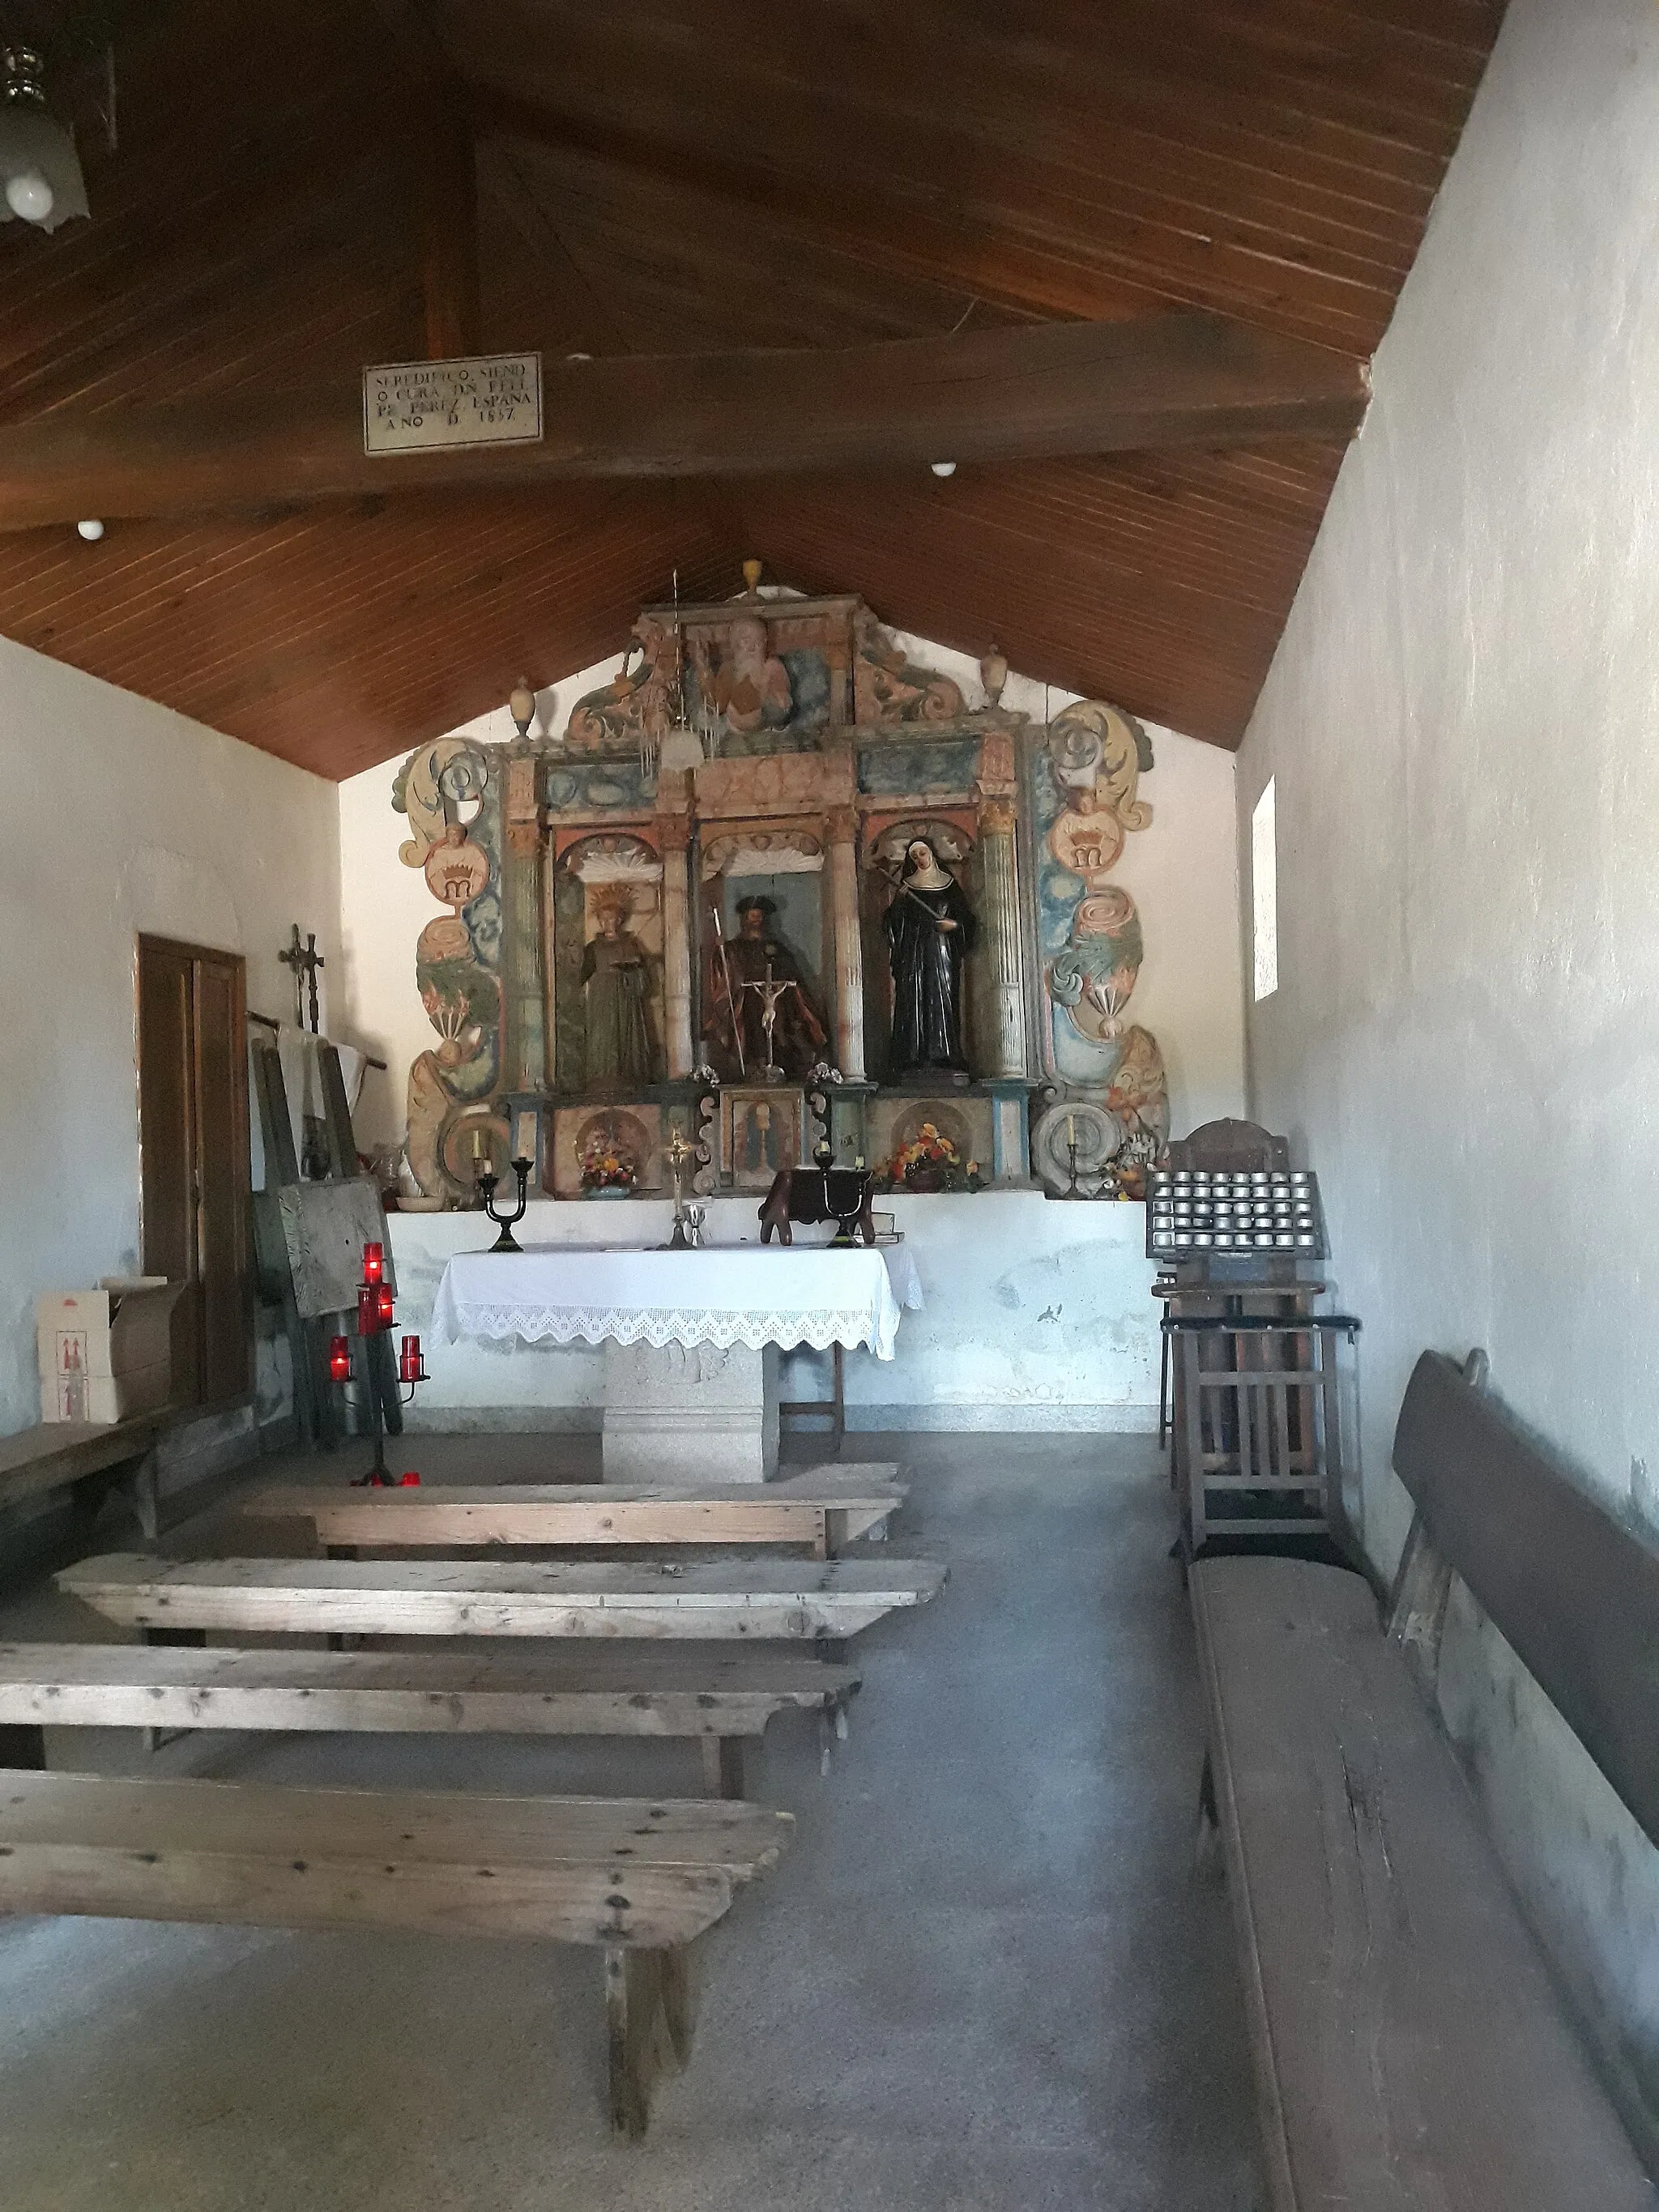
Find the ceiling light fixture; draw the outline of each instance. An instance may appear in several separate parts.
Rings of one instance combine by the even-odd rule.
[[[88,542],[95,542],[102,538],[105,532],[105,523],[100,519],[87,519],[76,522],[76,530],[81,538]]]
[[[957,465],[952,460],[939,460],[929,464],[931,471],[937,477],[946,478],[954,474]]]
[[[0,221],[21,219],[50,233],[68,220],[89,215],[84,180],[71,133],[48,111],[40,56],[32,48],[17,45],[3,50],[4,79],[0,87],[0,184],[4,185]]]

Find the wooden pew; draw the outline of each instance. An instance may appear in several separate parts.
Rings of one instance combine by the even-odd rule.
[[[88,1529],[109,1492],[119,1488],[129,1496],[146,1540],[154,1541],[157,1534],[156,1443],[179,1416],[170,1409],[161,1409],[112,1424],[78,1422],[45,1423],[0,1440],[0,1509],[58,1489],[71,1489],[82,1522]]]
[[[272,1486],[246,1498],[241,1510],[257,1516],[309,1521],[329,1551],[363,1547],[592,1547],[800,1544],[821,1559],[884,1525],[908,1493],[895,1480],[896,1465],[866,1468],[817,1469],[767,1486],[738,1485],[687,1492],[669,1486],[536,1485],[489,1486],[430,1485],[394,1489]]]
[[[228,1631],[242,1633],[724,1639],[842,1642],[894,1610],[930,1601],[948,1578],[942,1565],[910,1560],[748,1561],[714,1564],[536,1562],[466,1559],[352,1561],[245,1559],[167,1562],[141,1555],[117,1554],[86,1560],[58,1574],[58,1586],[114,1621],[153,1631]]]
[[[611,2117],[617,2132],[636,2139],[646,2131],[653,2078],[661,2065],[681,2066],[689,2055],[692,2015],[686,1947],[727,1911],[736,1889],[775,1866],[793,1829],[791,1816],[757,1806],[704,1800],[617,1800],[310,1790],[205,1781],[144,1781],[0,1771],[0,1911],[300,1928],[373,1928],[595,1945],[605,1954]]]
[[[1368,1583],[1340,1568],[1279,1558],[1199,1560],[1189,1575],[1208,1720],[1203,1802],[1224,1846],[1256,2077],[1257,2104],[1273,2212],[1653,2212],[1654,2191],[1565,2011],[1432,1708],[1441,1625],[1454,1570],[1530,1668],[1650,1837],[1659,1829],[1659,1560],[1563,1479],[1530,1442],[1451,1362],[1425,1353],[1411,1380],[1395,1437],[1395,1463],[1419,1509],[1386,1632]]]
[[[416,1652],[0,1644],[0,1765],[45,1767],[45,1727],[679,1737],[699,1741],[708,1794],[741,1798],[744,1747],[785,1707],[817,1711],[827,1728],[843,1729],[846,1708],[860,1684],[857,1671],[787,1651],[596,1644],[541,1651]]]

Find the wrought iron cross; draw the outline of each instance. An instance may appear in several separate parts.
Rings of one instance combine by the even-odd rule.
[[[302,1028],[306,1025],[306,994],[308,986],[309,1028],[312,1034],[319,1034],[319,1013],[317,975],[325,965],[325,959],[316,951],[317,940],[314,933],[307,935],[302,947],[299,925],[292,924],[290,945],[277,956],[281,963],[289,967],[295,977],[296,1019]]]

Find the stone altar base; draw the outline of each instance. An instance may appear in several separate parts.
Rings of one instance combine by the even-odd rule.
[[[775,1345],[756,1351],[745,1346],[622,1345],[606,1341],[602,1470],[606,1482],[681,1484],[687,1487],[771,1480],[777,1472],[779,1448],[778,1351]]]

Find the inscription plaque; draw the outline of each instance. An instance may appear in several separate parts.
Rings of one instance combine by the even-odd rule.
[[[363,370],[364,452],[372,455],[539,441],[542,435],[540,353],[532,353],[378,366]]]

